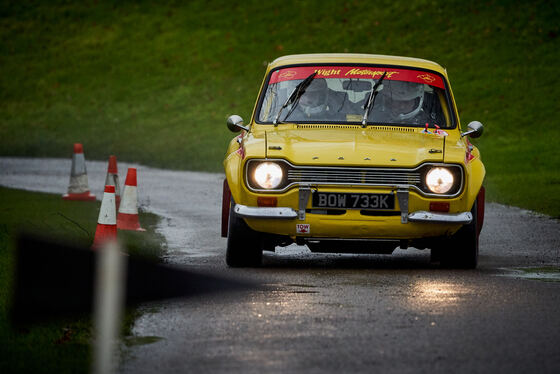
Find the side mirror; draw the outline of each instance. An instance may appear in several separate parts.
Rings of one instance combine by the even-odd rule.
[[[232,115],[228,117],[227,122],[227,126],[230,131],[234,132],[238,132],[242,130],[248,131],[248,127],[244,126],[244,123],[243,118],[237,115]]]
[[[468,131],[461,133],[461,137],[467,136],[468,135],[473,138],[476,138],[481,136],[483,132],[483,126],[481,122],[477,121],[473,121],[468,124]]]

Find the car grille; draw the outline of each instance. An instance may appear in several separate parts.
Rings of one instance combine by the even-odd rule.
[[[413,185],[418,186],[421,182],[421,174],[419,170],[404,170],[381,168],[373,168],[363,169],[317,167],[318,168],[294,168],[288,170],[287,176],[289,184],[298,183],[347,185]]]
[[[354,187],[365,186],[374,186],[405,188],[412,188],[426,196],[449,197],[457,196],[462,191],[464,183],[463,170],[461,166],[456,164],[424,163],[414,168],[352,167],[309,166],[294,165],[282,159],[271,160],[251,159],[246,163],[245,182],[251,191],[258,192],[282,192],[299,185],[322,186],[350,186]],[[260,189],[250,177],[256,165],[263,161],[275,162],[281,166],[286,176],[284,183],[274,190]],[[427,171],[433,166],[442,166],[448,168],[455,176],[455,186],[447,194],[439,194],[431,193],[425,185],[424,181]]]

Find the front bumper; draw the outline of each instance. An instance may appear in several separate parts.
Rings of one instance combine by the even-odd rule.
[[[234,212],[240,216],[244,218],[250,218],[273,219],[294,219],[298,217],[298,213],[294,209],[287,207],[251,207],[239,204],[236,204],[234,208]]]
[[[423,211],[416,211],[418,212],[408,213],[408,220],[412,222],[444,223],[461,224],[467,224],[471,223],[473,218],[471,212],[451,213],[438,213]]]
[[[244,218],[267,219],[296,220],[303,221],[306,219],[306,209],[311,191],[309,187],[305,186],[299,189],[299,205],[297,211],[289,207],[251,207],[239,204],[235,204],[234,212]],[[408,190],[404,189],[397,189],[397,197],[401,213],[401,223],[404,224],[411,222],[442,223],[447,224],[467,224],[471,222],[473,218],[471,212],[447,213],[422,211],[409,212],[408,206],[409,194]]]
[[[277,219],[294,219],[298,218],[298,212],[292,208],[286,207],[249,207],[244,205],[236,204],[234,209],[235,213],[244,218]],[[424,211],[415,211],[417,212],[406,213],[406,222],[401,223],[416,222],[439,223],[464,224],[469,224],[472,220],[472,216],[471,212],[451,213],[439,213]]]

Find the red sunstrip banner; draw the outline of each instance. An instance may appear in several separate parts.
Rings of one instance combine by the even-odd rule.
[[[364,79],[379,79],[385,71],[387,74],[384,80],[394,80],[428,84],[445,90],[443,79],[438,75],[428,72],[415,70],[357,66],[303,66],[281,69],[277,70],[272,73],[269,84],[272,84],[284,81],[304,79],[314,72],[318,72],[314,79],[321,78],[347,78],[355,79],[359,78]]]

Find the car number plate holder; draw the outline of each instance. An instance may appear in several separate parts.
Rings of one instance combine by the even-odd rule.
[[[359,193],[341,193],[321,192],[313,191],[312,196],[312,208],[335,209],[348,209],[371,210],[394,210],[395,206],[395,194]]]

